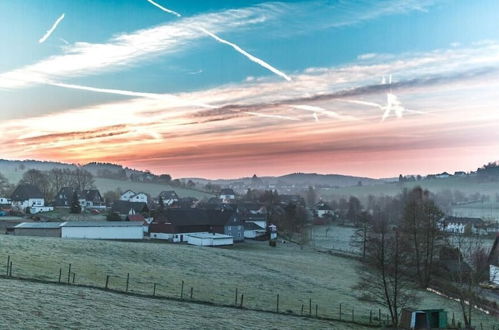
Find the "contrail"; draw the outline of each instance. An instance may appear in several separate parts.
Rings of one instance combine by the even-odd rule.
[[[327,110],[323,108],[315,106],[305,105],[289,105],[290,107],[295,109],[314,112],[314,114],[320,113],[323,114],[327,115],[334,118],[343,120],[344,119],[355,119],[354,117],[341,115],[333,111]]]
[[[226,44],[230,46],[237,51],[245,56],[250,60],[256,63],[274,73],[280,76],[286,80],[291,81],[292,79],[284,73],[262,60],[252,55],[241,48],[237,45],[233,43],[223,39],[211,32],[201,27],[197,28],[219,42]]]
[[[64,19],[65,15],[64,12],[54,23],[52,26],[39,41],[39,43],[42,43],[46,41],[54,31],[57,27],[60,22]]]
[[[151,0],[146,0],[150,3],[162,10],[170,14],[172,14],[178,17],[179,17],[183,16],[177,12],[174,11],[164,7],[155,2]]]
[[[289,76],[284,73],[261,59],[256,57],[244,50],[242,48],[235,44],[222,38],[215,34],[201,27],[196,27],[196,28],[214,39],[219,42],[230,46],[238,52],[245,56],[250,60],[256,63],[270,71],[280,76],[288,81],[293,80]],[[179,13],[164,7],[158,4],[151,0],[146,0],[157,7],[162,10],[170,14],[172,14],[178,17],[183,17]]]
[[[204,103],[192,102],[182,99],[174,95],[170,94],[161,94],[140,92],[121,90],[116,89],[98,88],[86,86],[71,84],[62,83],[50,81],[46,81],[45,84],[65,88],[83,90],[95,92],[128,96],[138,97],[170,101],[174,99],[186,105],[197,106],[204,108],[213,109],[217,107],[210,105]]]
[[[286,120],[299,121],[300,119],[284,116],[280,115],[264,114],[256,112],[246,112],[246,111],[242,113],[244,113],[249,114],[254,116],[271,118],[284,119]]]

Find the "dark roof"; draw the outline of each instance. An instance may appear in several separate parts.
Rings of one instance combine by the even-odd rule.
[[[252,222],[245,222],[244,225],[244,229],[247,230],[264,230],[263,228]]]
[[[17,187],[11,197],[12,202],[13,201],[23,201],[31,199],[39,198],[43,198],[43,194],[37,186],[28,184],[22,184],[18,186]]]
[[[471,224],[480,225],[484,223],[484,222],[481,218],[461,217],[449,216],[445,216],[443,220],[446,223],[452,223]]]
[[[69,206],[69,204],[71,200],[75,190],[71,187],[64,187],[60,189],[55,198],[55,206]]]
[[[159,194],[159,198],[160,197],[163,199],[169,200],[170,199],[179,199],[179,198],[175,191],[171,190],[169,191],[163,191]]]
[[[220,195],[235,195],[234,191],[232,190],[234,189],[228,188],[225,188],[221,189]]]
[[[88,201],[101,201],[103,200],[99,190],[93,189],[91,190],[86,190],[82,191],[81,195],[82,197],[83,198]]]
[[[120,214],[128,214],[132,208],[136,213],[147,212],[149,211],[147,204],[143,202],[133,202],[127,201],[117,200],[113,202],[112,208],[112,212],[116,212]]]
[[[235,216],[235,212],[227,210],[200,209],[192,208],[172,208],[165,210],[165,213],[162,219],[158,219],[158,222],[170,223],[177,226],[196,226],[200,225],[221,226],[239,224],[240,220]]]

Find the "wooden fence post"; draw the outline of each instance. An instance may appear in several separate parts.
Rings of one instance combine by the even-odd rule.
[[[131,274],[127,273],[126,286],[126,292],[128,292],[129,286],[129,281],[130,275]]]
[[[73,275],[72,278],[72,283],[74,284],[75,283],[75,279],[76,273],[73,272],[72,275]]]
[[[238,289],[236,286],[235,295],[235,301],[234,305],[237,306],[238,294]]]
[[[10,261],[10,255],[8,255],[7,262],[6,270],[6,274],[7,276],[9,275]]]
[[[276,308],[276,312],[279,313],[279,298],[280,298],[278,293],[277,295]]]
[[[71,262],[69,265],[68,272],[67,282],[69,285],[70,281],[71,269]]]
[[[313,315],[312,314],[312,300],[313,299],[309,298],[309,316]]]
[[[156,292],[156,283],[154,283],[153,286],[153,296],[155,296]]]
[[[301,308],[301,315],[303,315],[304,310],[304,306],[302,303]]]
[[[343,319],[342,318],[342,305],[340,302],[339,307],[339,320]]]
[[[109,280],[110,276],[108,275],[106,275],[105,289],[107,290],[108,288]]]
[[[190,290],[190,298],[192,301],[193,297],[193,287],[191,287]]]
[[[61,283],[62,272],[62,268],[60,268],[58,280],[59,283]]]
[[[9,277],[12,277],[12,273],[13,265],[12,259],[10,262],[9,273]]]
[[[243,306],[244,294],[241,294],[240,307],[242,310]]]
[[[180,296],[182,300],[183,298],[183,294],[184,284],[184,280],[182,280],[181,287],[181,295]]]

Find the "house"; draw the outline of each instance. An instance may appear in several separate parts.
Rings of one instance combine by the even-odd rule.
[[[13,232],[15,236],[28,236],[51,237],[61,237],[61,226],[64,222],[24,222],[14,226]]]
[[[84,201],[85,206],[84,204],[83,206],[90,208],[105,208],[105,203],[104,199],[100,193],[99,190],[93,189],[89,189],[91,190],[83,190],[81,193],[81,197]]]
[[[326,203],[321,201],[322,202],[317,203],[315,207],[315,212],[318,218],[323,218],[334,215],[333,214],[333,211],[330,206]]]
[[[496,237],[488,257],[489,271],[489,281],[495,285],[499,285],[499,235]]]
[[[137,194],[136,193],[130,190],[127,190],[127,191],[123,193],[120,197],[120,200],[123,201],[129,201],[131,197],[132,197]]]
[[[23,211],[28,211],[32,214],[43,212],[52,211],[54,207],[45,206],[45,201],[42,193],[38,187],[34,185],[26,184],[20,184],[14,191],[11,197],[12,202],[12,206],[17,208]]]
[[[9,199],[4,197],[0,197],[0,207],[10,207],[12,205],[12,201]]]
[[[250,222],[245,222],[244,225],[244,238],[253,239],[263,236],[266,234],[266,230],[263,228],[254,223]]]
[[[216,233],[201,233],[195,233],[187,235],[187,244],[201,246],[229,246],[234,244],[233,236]]]
[[[123,219],[130,215],[139,214],[146,214],[149,212],[149,208],[146,203],[140,202],[134,202],[119,200],[112,203],[111,212],[119,214]]]
[[[400,320],[400,327],[406,329],[446,329],[448,326],[447,312],[442,309],[432,309],[418,310],[414,309],[404,308],[401,313]]]
[[[235,200],[235,192],[230,188],[226,188],[222,189],[219,195],[219,199],[223,201],[222,202],[226,203],[230,203],[230,202]]]
[[[250,215],[243,217],[244,223],[253,223],[261,228],[261,229],[266,230],[267,226],[267,219],[266,215]]]
[[[59,191],[55,197],[54,202],[55,207],[70,207],[71,203],[75,190],[71,187],[64,187],[59,190]],[[79,200],[81,206],[82,202],[82,201]]]
[[[142,192],[140,192],[130,197],[129,201],[131,202],[140,203],[145,203],[147,204],[149,200],[148,195]]]
[[[485,223],[481,218],[461,217],[450,216],[446,216],[440,220],[439,219],[438,225],[440,230],[447,232],[459,234],[471,233],[476,234],[487,234],[487,230],[485,228]]]
[[[244,227],[236,212],[228,210],[201,209],[191,208],[185,209],[175,208],[165,210],[163,215],[159,218],[154,220],[149,226],[149,231],[151,238],[172,240],[174,242],[182,242],[187,241],[186,235],[194,233],[206,232],[222,234],[231,236],[235,242],[244,241]]]
[[[143,223],[138,221],[72,221],[70,222],[66,222],[61,225],[61,238],[94,239],[108,239],[131,240],[143,239]]]
[[[179,197],[176,193],[175,191],[171,190],[169,191],[163,191],[159,194],[158,199],[159,201],[160,197],[162,199],[165,206],[170,206],[179,201]]]

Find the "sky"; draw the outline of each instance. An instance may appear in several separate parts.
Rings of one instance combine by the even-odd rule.
[[[381,178],[409,174],[425,174],[475,169],[488,162],[499,160],[499,3],[495,0],[405,0],[349,1],[339,0],[267,2],[257,1],[115,0],[17,0],[0,2],[0,124],[1,158],[49,160],[81,164],[94,161],[111,162],[179,177],[231,178],[254,175],[278,175],[296,172],[333,173]]]

